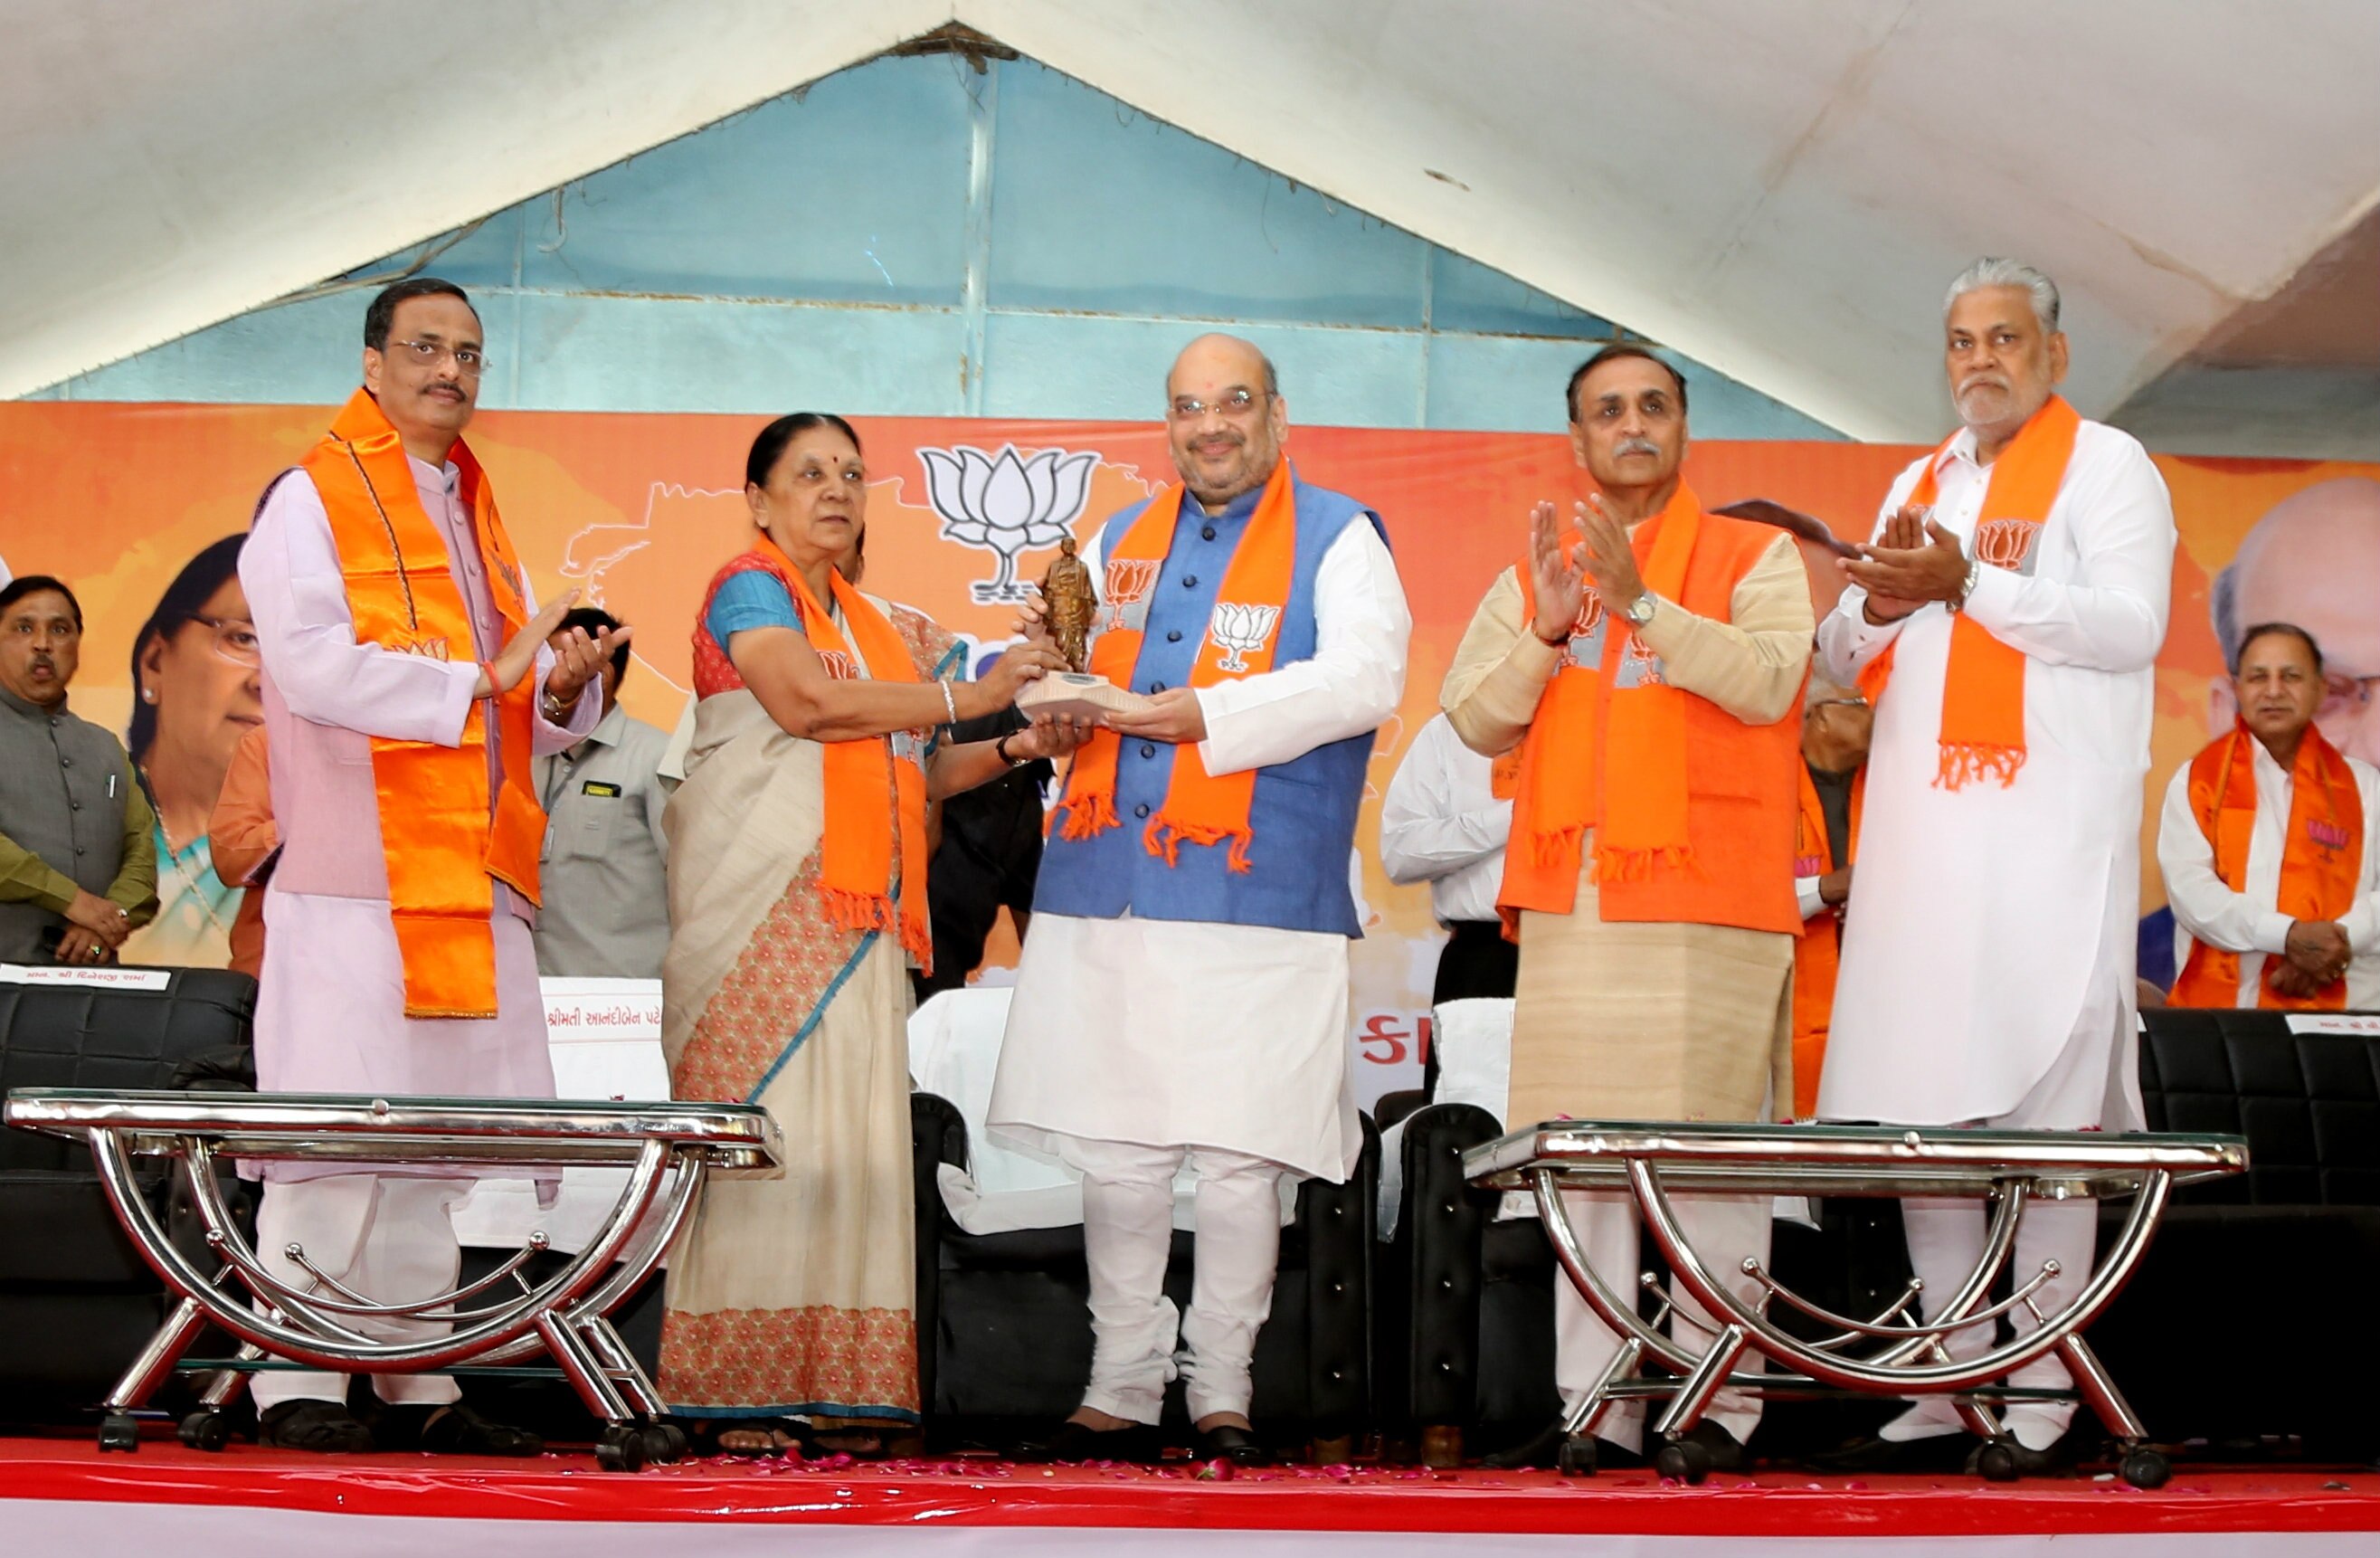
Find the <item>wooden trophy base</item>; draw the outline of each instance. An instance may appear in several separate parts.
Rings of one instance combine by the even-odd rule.
[[[1097,720],[1110,714],[1140,712],[1150,707],[1150,699],[1119,687],[1102,677],[1083,673],[1064,672],[1050,674],[1028,685],[1018,696],[1015,707],[1029,716],[1065,716]]]

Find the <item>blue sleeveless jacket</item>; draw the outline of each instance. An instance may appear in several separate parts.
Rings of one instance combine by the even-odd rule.
[[[1366,731],[1257,771],[1251,807],[1250,870],[1235,874],[1227,868],[1228,846],[1182,842],[1173,867],[1146,848],[1143,834],[1168,791],[1176,747],[1123,736],[1115,794],[1119,825],[1083,840],[1065,840],[1054,830],[1044,846],[1034,910],[1098,919],[1133,916],[1361,935],[1350,883],[1350,856],[1375,733]],[[1158,581],[1147,598],[1147,618],[1131,688],[1146,694],[1186,684],[1225,572],[1260,495],[1259,488],[1208,516],[1185,493]],[[1380,521],[1353,497],[1293,480],[1296,529],[1291,586],[1276,639],[1275,668],[1312,658],[1316,651],[1315,579],[1322,559],[1348,525]],[[1102,559],[1147,507],[1145,501],[1111,517],[1102,532]]]

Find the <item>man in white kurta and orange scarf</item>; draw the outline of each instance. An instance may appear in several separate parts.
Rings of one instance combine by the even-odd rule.
[[[480,321],[459,287],[423,276],[384,290],[366,313],[362,384],[313,450],[266,492],[239,566],[261,642],[271,796],[282,849],[264,899],[272,955],[263,965],[254,1033],[261,1090],[359,1094],[552,1097],[553,1086],[531,937],[543,820],[528,781],[530,758],[581,740],[601,718],[601,695],[581,696],[619,636],[546,642],[576,592],[538,612],[480,465],[462,443],[485,365]],[[449,1211],[468,1180],[389,1172],[326,1174],[269,1164],[257,1248],[280,1277],[301,1289],[311,1280],[283,1253],[294,1244],[322,1274],[382,1303],[430,1298],[453,1286],[460,1254]],[[404,1448],[481,1454],[536,1454],[536,1436],[480,1418],[447,1376],[379,1376],[384,1409],[372,1429],[349,1415],[341,1376],[309,1371],[260,1373],[252,1383],[264,1443],[319,1452]],[[445,1321],[379,1321],[392,1339],[435,1333]]]
[[[1820,674],[1867,691],[1876,712],[1857,855],[1818,1110],[1827,1120],[2052,1129],[2138,1128],[2134,981],[2140,827],[2157,653],[2166,633],[2175,529],[2166,485],[2138,442],[2082,418],[2054,391],[2068,364],[2055,286],[2031,266],[1986,259],[1954,281],[1946,304],[1946,371],[1964,428],[1900,475],[1884,502],[1874,542],[1843,566],[1851,585],[1817,631]],[[1983,1211],[1974,1200],[1912,1199],[1903,1206],[1911,1255],[1929,1315],[1954,1292],[1983,1249]],[[2052,1312],[2087,1279],[2094,1253],[2095,1205],[2082,1201],[2027,1210],[2013,1264],[2023,1279],[2058,1262],[2040,1305]],[[1938,1395],[1895,1418],[1864,1450],[1875,1461],[1913,1463],[1964,1454],[1961,1419]],[[2072,1415],[2072,1402],[2022,1402],[2008,1408],[2003,1437],[2022,1471],[2044,1468]],[[2070,1382],[2054,1357],[2018,1371],[2014,1385],[2056,1388]],[[1953,1333],[1952,1355],[1977,1357],[1991,1342],[1988,1323]]]
[[[2327,692],[2323,654],[2311,634],[2290,623],[2264,623],[2244,629],[2231,677],[2237,724],[2174,773],[2165,797],[2156,851],[2175,919],[2178,979],[2168,999],[2175,1006],[2302,1011],[2370,1010],[2380,1004],[2380,853],[2373,845],[2375,812],[2380,812],[2380,770],[2338,751],[2313,722]]]
[[[1208,335],[1183,350],[1167,381],[1168,438],[1181,481],[1108,521],[1082,554],[1103,587],[1089,668],[1149,699],[1079,749],[1052,818],[988,1119],[993,1131],[1058,1156],[1082,1175],[1094,1356],[1082,1407],[1022,1454],[1062,1460],[1145,1456],[1176,1360],[1177,1312],[1163,1294],[1176,1175],[1187,1156],[1197,1175],[1195,1286],[1178,1329],[1187,1406],[1205,1454],[1258,1465],[1268,1456],[1251,1430],[1250,1359],[1273,1296],[1282,1179],[1346,1179],[1363,1145],[1348,1070],[1349,939],[1361,932],[1348,877],[1350,852],[1375,734],[1402,693],[1410,615],[1378,517],[1357,500],[1300,480],[1283,453],[1290,422],[1270,362],[1248,341]]]

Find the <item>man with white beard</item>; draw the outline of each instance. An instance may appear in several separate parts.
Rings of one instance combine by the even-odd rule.
[[[2120,431],[2082,420],[2054,390],[2069,364],[2056,286],[2036,269],[2007,260],[1981,260],[1952,283],[1946,303],[1945,364],[1963,428],[1899,476],[1883,505],[1874,542],[1842,565],[1851,585],[1817,631],[1819,675],[1865,689],[1876,711],[1858,850],[1860,886],[1849,907],[1819,1112],[1824,1120],[2070,1130],[2140,1126],[2133,1030],[2139,838],[2157,654],[2166,633],[2175,529],[2166,486],[2140,444]],[[1983,1249],[1982,1207],[1971,1200],[1912,1199],[1904,1207],[1911,1257],[1930,1318]],[[2013,1259],[2020,1281],[2058,1264],[2035,1302],[2053,1312],[2086,1281],[2094,1254],[2095,1203],[2083,1200],[2027,1210]],[[1911,1464],[1957,1449],[1961,1424],[1948,1398],[1932,1396],[1885,1425],[1867,1464]],[[2002,1438],[2021,1472],[2043,1469],[2072,1415],[2071,1402],[2011,1405]],[[2070,1384],[2064,1366],[2046,1357],[2010,1377],[2019,1387]],[[1978,1357],[1993,1342],[1988,1323],[1952,1334],[1953,1357]]]

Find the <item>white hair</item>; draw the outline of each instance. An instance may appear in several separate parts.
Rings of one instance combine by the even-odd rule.
[[[1972,264],[1951,282],[1944,301],[1945,317],[1961,296],[1984,288],[2011,286],[2022,288],[2046,335],[2058,332],[2061,302],[2057,286],[2042,272],[2019,261],[1987,256]]]

